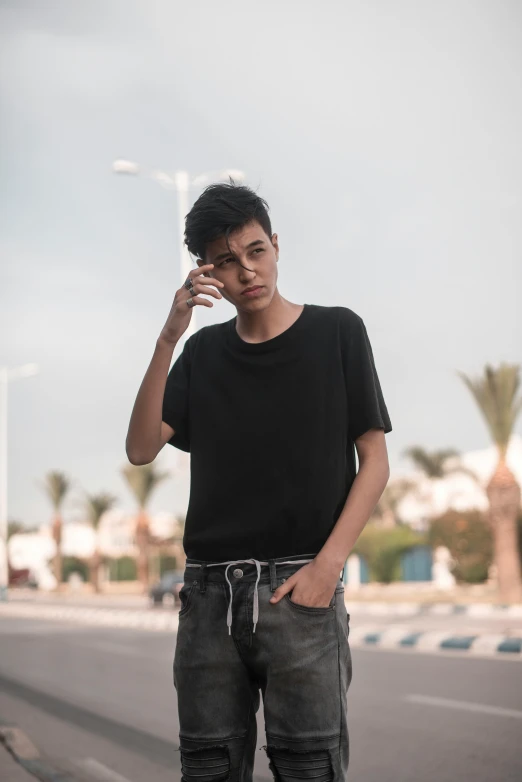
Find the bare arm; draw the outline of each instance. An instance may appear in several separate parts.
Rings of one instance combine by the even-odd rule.
[[[311,562],[301,568],[274,592],[270,600],[272,604],[277,602],[288,592],[293,590],[293,601],[307,606],[326,607],[334,592],[342,568],[356,541],[374,509],[386,485],[390,474],[384,430],[371,429],[355,440],[360,466],[342,511],[328,538],[319,552]]]
[[[128,459],[132,464],[139,465],[151,463],[168,440],[173,436],[174,430],[162,420],[162,408],[166,382],[172,357],[176,344],[167,342],[160,337],[157,341],[153,356],[139,389],[131,416],[126,441],[126,451]]]
[[[383,429],[370,429],[355,441],[359,462],[359,468],[343,509],[332,531],[316,559],[331,565],[336,572],[342,568],[345,562],[378,502],[388,481],[390,472],[385,436]]]
[[[131,415],[126,441],[126,451],[129,461],[136,465],[143,465],[152,462],[163,447],[173,436],[174,430],[162,420],[163,402],[169,369],[175,347],[190,322],[192,309],[187,306],[187,301],[191,295],[185,286],[181,286],[176,293],[168,318],[157,341],[153,356],[139,389]],[[207,264],[188,272],[193,284],[192,301],[194,305],[212,306],[212,302],[197,294],[208,294],[218,299],[223,297],[213,286],[223,287],[223,283],[207,275],[213,265]]]

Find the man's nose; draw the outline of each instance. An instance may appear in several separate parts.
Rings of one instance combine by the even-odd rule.
[[[241,280],[251,281],[256,275],[256,272],[252,269],[247,266],[240,265],[240,271],[239,275]]]

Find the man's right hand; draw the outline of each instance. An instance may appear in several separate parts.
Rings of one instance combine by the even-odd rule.
[[[176,344],[189,325],[191,319],[193,307],[199,305],[212,307],[213,303],[205,298],[200,294],[207,294],[218,299],[223,298],[221,293],[212,286],[220,288],[225,287],[222,282],[210,276],[204,276],[213,268],[214,264],[206,264],[190,271],[188,277],[192,280],[193,294],[183,285],[177,290],[174,299],[169,315],[160,335],[160,339],[170,343]],[[192,298],[192,307],[186,303]]]

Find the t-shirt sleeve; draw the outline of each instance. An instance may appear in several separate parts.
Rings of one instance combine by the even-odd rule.
[[[366,327],[361,317],[350,311],[351,316],[341,318],[341,342],[343,353],[343,361],[347,392],[348,406],[348,432],[350,439],[354,441],[370,429],[384,429],[385,434],[393,430],[383,395],[374,360],[372,349]]]
[[[174,435],[167,443],[183,451],[190,452],[189,400],[189,393],[191,366],[191,339],[185,342],[183,350],[170,369],[167,378],[163,400],[162,413],[162,420],[174,429]]]

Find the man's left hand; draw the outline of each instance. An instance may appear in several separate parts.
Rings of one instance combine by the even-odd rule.
[[[291,602],[308,607],[329,607],[332,598],[340,576],[340,569],[335,568],[331,565],[321,563],[314,559],[313,561],[303,566],[275,590],[270,600],[272,604],[276,603],[286,594],[292,591]]]

